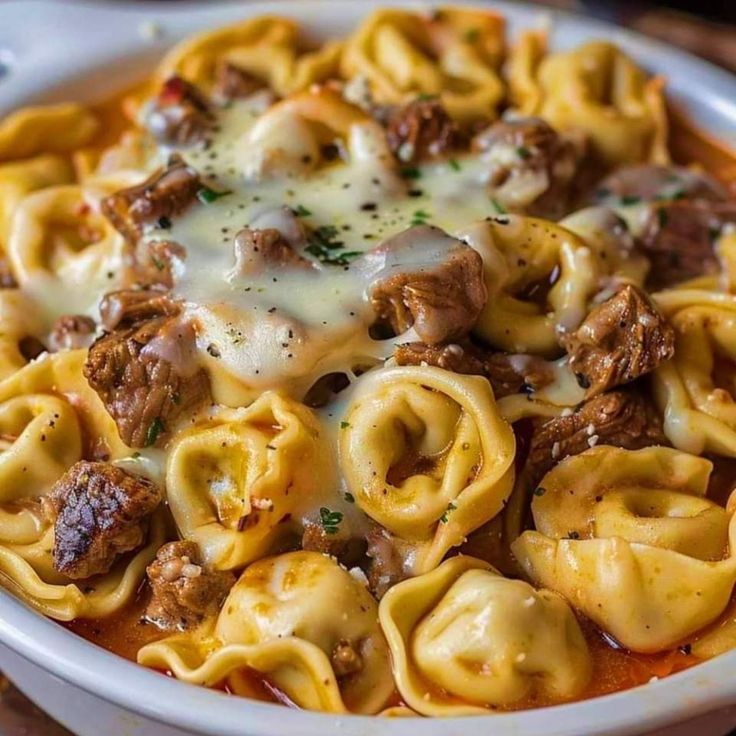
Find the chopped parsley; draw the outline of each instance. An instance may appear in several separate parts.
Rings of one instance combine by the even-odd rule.
[[[523,161],[531,157],[531,152],[526,146],[520,146],[515,149],[518,155]]]
[[[322,263],[334,265],[345,265],[349,264],[351,260],[361,255],[362,251],[344,251],[345,246],[343,241],[337,239],[338,231],[336,227],[328,225],[319,227],[313,230],[309,237],[309,243],[305,250],[316,258]]]
[[[153,255],[151,255],[151,260],[158,271],[163,271],[165,268],[165,264],[164,262]]]
[[[163,431],[164,431],[164,425],[160,417],[156,417],[151,424],[148,429],[145,440],[145,445],[146,447],[154,445]]]
[[[641,197],[632,195],[625,195],[620,198],[621,204],[625,206],[637,204],[641,202]]]
[[[505,207],[494,198],[491,198],[491,202],[493,206],[497,213],[503,215],[508,213]]]
[[[339,525],[343,519],[343,514],[338,511],[332,511],[326,507],[320,507],[320,521],[324,529],[326,534],[331,535],[338,533],[339,529]]]
[[[353,503],[356,501],[352,493],[346,492],[344,495],[345,500],[349,503]]]
[[[208,187],[202,187],[197,192],[197,197],[202,204],[211,204],[219,199],[232,193],[232,190],[218,191],[214,190]]]
[[[405,179],[417,179],[421,178],[422,174],[418,168],[414,167],[403,167],[400,171],[400,176]]]
[[[668,221],[668,214],[665,208],[658,208],[657,213],[658,223],[661,228],[665,227]]]
[[[295,208],[293,208],[294,213],[299,217],[307,217],[312,215],[312,212],[301,204],[297,204]]]
[[[437,94],[429,93],[421,93],[417,95],[416,100],[419,101],[428,101],[432,100],[437,99]]]
[[[462,167],[460,163],[455,159],[449,159],[449,164],[451,168],[455,171],[460,171]]]
[[[471,28],[464,32],[464,40],[468,43],[472,43],[476,42],[479,38],[480,34],[480,30],[477,28]]]
[[[413,214],[412,219],[410,223],[412,225],[424,225],[431,216],[431,214],[422,209],[416,210]]]
[[[448,519],[449,515],[452,511],[456,510],[457,506],[451,501],[444,512],[440,518],[440,523],[448,523]]]
[[[345,421],[341,421],[340,426],[341,429],[345,429],[350,427],[351,426],[349,422]]]

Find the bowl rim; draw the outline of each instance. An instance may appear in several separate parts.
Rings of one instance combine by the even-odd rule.
[[[242,736],[245,722],[250,736],[270,736],[281,733],[317,736],[340,728],[347,736],[414,736],[416,720],[315,713],[239,698],[170,679],[100,648],[41,615],[0,588],[0,643],[45,671],[105,701],[152,720],[199,734]],[[197,0],[186,0],[173,6],[163,2],[129,2],[117,0],[99,6],[84,0],[62,3],[45,0],[6,0],[3,4],[4,28],[0,29],[0,51],[5,47],[17,54],[18,67],[0,82],[0,112],[62,87],[68,81],[137,52],[158,56],[171,43],[172,37],[143,39],[140,24],[161,21],[177,37],[204,25],[220,25],[235,18],[264,13],[281,13],[317,25],[325,8],[330,7],[330,23],[338,16],[356,20],[374,8],[375,3],[339,0],[275,0],[244,5],[220,0],[205,5]],[[426,736],[448,736],[461,731],[467,736],[485,736],[490,722],[497,736],[530,735],[561,736],[623,736],[666,726],[733,704],[736,699],[736,680],[732,675],[736,661],[736,650],[656,682],[589,700],[526,711],[421,721]],[[553,45],[573,44],[603,35],[617,43],[653,70],[669,72],[675,99],[698,106],[695,112],[699,122],[717,121],[736,141],[736,77],[682,51],[606,23],[544,8],[498,0],[482,5],[502,12],[513,25],[538,26],[541,20],[553,18]],[[24,30],[35,24],[62,32],[48,44],[43,32],[30,42]],[[427,2],[387,2],[381,4],[414,8],[428,8]],[[90,27],[99,28],[99,33],[87,34]]]

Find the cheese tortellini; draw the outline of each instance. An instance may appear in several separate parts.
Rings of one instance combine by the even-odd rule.
[[[540,116],[559,130],[580,130],[589,137],[594,152],[605,166],[645,162],[663,164],[669,161],[667,149],[667,119],[661,78],[651,78],[623,52],[610,42],[592,41],[572,50],[545,54],[546,38],[538,32],[525,33],[512,52],[510,87],[512,100],[523,114]]]
[[[249,407],[236,409],[220,408],[211,419],[183,434],[172,443],[167,466],[166,483],[171,511],[183,537],[199,544],[207,561],[219,569],[238,568],[269,552],[278,541],[293,531],[301,510],[315,506],[320,493],[330,492],[335,483],[327,446],[319,422],[310,409],[276,392],[266,392]]]
[[[564,460],[543,478],[531,504],[537,531],[524,532],[511,549],[533,582],[554,589],[631,651],[657,652],[674,646],[718,617],[728,603],[736,577],[736,558],[727,555],[734,542],[727,511],[704,497],[712,465],[709,461],[668,448],[654,447],[631,451],[601,445]]]
[[[561,352],[557,340],[557,325],[571,330],[576,328],[586,315],[588,302],[595,292],[601,275],[599,263],[586,243],[571,231],[545,220],[513,215],[505,215],[484,221],[460,233],[483,257],[489,296],[475,329],[477,333],[495,347],[513,353],[533,353],[554,357]]]
[[[353,399],[344,417],[339,442],[340,463],[347,487],[362,511],[408,545],[407,568],[413,574],[420,574],[437,566],[449,549],[461,543],[467,534],[496,515],[503,507],[512,487],[515,441],[511,429],[498,414],[488,381],[479,377],[459,375],[433,367],[405,367],[388,369],[366,377]]]
[[[219,65],[226,63],[232,64],[265,83],[281,96],[304,89],[313,83],[321,81],[336,73],[342,45],[339,41],[328,43],[315,51],[302,51],[296,22],[277,16],[263,16],[199,34],[185,40],[171,50],[158,67],[156,77],[160,82],[175,73],[206,90],[212,89]]]
[[[190,682],[211,685],[226,680],[237,685],[237,669],[247,667],[262,672],[299,707],[330,712],[378,713],[393,692],[388,646],[379,626],[377,603],[362,584],[330,558],[315,552],[299,551],[261,560],[248,567],[231,591],[214,626],[206,627],[196,636],[182,633],[140,649],[138,661],[145,665],[170,669],[177,678]]]
[[[463,123],[496,116],[496,109],[505,92],[499,73],[504,47],[504,23],[501,17],[487,10],[448,7],[440,8],[427,15],[407,11],[383,9],[374,11],[348,39],[341,61],[341,73],[349,79],[362,78],[367,80],[372,97],[380,104],[396,104],[409,101],[422,94],[437,95],[450,114]]]
[[[658,368],[655,374],[655,391],[659,402],[664,411],[664,429],[669,440],[681,450],[694,453],[710,452],[736,457],[736,384],[727,367],[736,359],[736,296],[697,290],[675,290],[659,294],[658,304],[676,330],[676,347],[673,359]]]
[[[380,602],[380,620],[390,644],[398,689],[408,705],[423,715],[459,715],[481,713],[489,707],[510,705],[526,697],[535,696],[568,699],[580,693],[590,679],[592,667],[587,645],[574,614],[562,597],[548,590],[536,590],[523,581],[506,579],[479,559],[460,556],[448,560],[432,572],[396,585]]]

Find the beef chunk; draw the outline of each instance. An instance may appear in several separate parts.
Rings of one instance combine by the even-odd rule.
[[[143,546],[147,532],[147,518],[161,502],[161,494],[156,485],[146,479],[134,476],[111,464],[102,462],[79,461],[58,480],[52,491],[51,500],[57,514],[54,529],[53,563],[55,570],[72,579],[83,579],[108,572],[119,555]]]
[[[720,202],[679,200],[650,205],[640,239],[640,247],[652,263],[647,285],[651,289],[662,289],[705,274],[718,273],[719,261],[714,249],[716,239],[727,224],[736,224],[736,202]]]
[[[156,171],[143,183],[120,191],[103,199],[101,203],[102,212],[112,224],[131,244],[135,244],[141,236],[144,226],[157,225],[164,228],[170,226],[170,218],[183,212],[196,200],[198,191],[203,187],[196,171],[187,165],[180,156],[174,155],[169,158],[167,166]]]
[[[301,546],[303,550],[315,551],[335,557],[343,565],[349,568],[357,566],[364,559],[366,548],[365,540],[351,535],[345,523],[341,525],[336,533],[328,534],[322,525],[315,522],[307,521],[304,526]]]
[[[439,229],[424,225],[411,228],[385,242],[376,250],[387,254],[386,266],[371,285],[369,295],[379,323],[387,325],[398,335],[413,325],[421,340],[430,345],[457,340],[470,332],[486,303],[487,296],[481,256],[473,249],[443,233]]]
[[[93,342],[96,324],[93,319],[85,315],[64,315],[57,319],[52,329],[49,340],[49,346],[52,351],[70,350],[88,347]]]
[[[205,139],[214,121],[208,102],[196,87],[179,76],[173,76],[165,81],[158,95],[147,110],[145,117],[145,125],[154,138],[165,144],[186,146],[201,142]]]
[[[270,268],[289,267],[304,268],[308,269],[312,267],[309,261],[300,256],[291,246],[279,230],[274,228],[258,229],[245,228],[236,235],[234,242],[234,248],[235,260],[234,273],[240,276],[251,276],[256,275]]]
[[[196,626],[209,616],[217,614],[221,605],[235,581],[235,576],[229,572],[212,570],[204,565],[197,544],[191,541],[177,541],[165,544],[158,551],[155,559],[147,568],[148,579],[153,595],[146,611],[146,618],[165,630],[184,630]]]
[[[483,153],[483,158],[489,165],[488,179],[491,195],[509,210],[558,220],[568,211],[572,186],[578,172],[583,146],[575,139],[558,134],[549,124],[538,118],[519,118],[497,122],[477,135],[472,142],[472,148]]]
[[[157,289],[145,289],[143,290],[121,290],[108,293],[103,298],[99,306],[102,326],[107,330],[114,330],[119,327],[129,327],[154,318],[166,316],[170,317],[177,316],[181,310],[180,305],[171,299],[168,293]]]
[[[26,335],[18,340],[18,349],[22,356],[28,361],[34,360],[47,351],[46,347],[39,339],[32,335]]]
[[[388,123],[387,138],[390,147],[400,161],[407,163],[414,163],[419,161],[438,157],[454,147],[458,140],[458,129],[438,99],[429,100],[416,100],[397,110],[393,113]]]
[[[595,202],[614,206],[629,205],[640,205],[644,211],[639,217],[643,225],[639,233],[639,245],[652,263],[647,286],[652,289],[666,288],[701,275],[718,273],[719,261],[713,247],[715,240],[727,224],[736,224],[736,202],[729,200],[728,191],[710,176],[682,167],[639,165],[619,169],[600,183],[591,198]]]
[[[727,200],[727,193],[717,181],[705,174],[699,173],[683,167],[641,164],[622,167],[617,169],[597,185],[591,197],[591,202],[595,204],[622,205],[641,203],[674,201],[684,199],[718,202]]]
[[[214,91],[216,96],[220,99],[226,101],[245,98],[257,91],[264,88],[264,83],[240,67],[230,62],[223,62],[218,65]]]
[[[186,251],[184,247],[174,241],[166,240],[154,240],[152,241],[140,241],[135,249],[131,265],[131,280],[138,285],[148,287],[160,287],[164,289],[173,288],[177,272],[186,257]]]
[[[653,405],[636,390],[623,390],[606,393],[588,400],[571,413],[553,418],[537,425],[532,436],[526,472],[535,485],[549,470],[566,457],[578,454],[596,445],[610,445],[632,450],[654,445],[668,444],[662,429],[661,419]]]
[[[570,356],[569,364],[580,385],[585,388],[587,397],[594,396],[614,387],[633,381],[638,377],[652,371],[662,362],[671,358],[674,353],[675,334],[672,328],[664,319],[646,294],[632,285],[626,285],[610,298],[595,307],[576,331],[563,335],[561,341]]]
[[[512,356],[502,353],[486,352],[471,343],[434,345],[416,342],[396,345],[394,357],[398,365],[430,365],[461,374],[485,376],[492,385],[496,399],[519,392],[528,393],[538,390],[549,384],[553,379],[550,369],[543,359],[526,355]]]
[[[403,557],[397,545],[397,541],[386,529],[377,526],[368,532],[366,539],[368,545],[366,554],[370,559],[370,564],[367,573],[370,591],[379,599],[394,585],[407,577],[403,564]]]
[[[99,338],[90,348],[84,368],[84,374],[92,388],[98,393],[116,424],[122,440],[132,448],[163,444],[170,426],[183,412],[193,410],[210,399],[209,380],[205,371],[197,366],[195,350],[195,335],[191,324],[171,316],[176,307],[158,292],[150,301],[136,301],[144,292],[132,292],[136,297],[129,312],[122,309],[101,309],[107,325],[114,325],[113,331]],[[119,293],[114,300],[121,301],[123,296]]]

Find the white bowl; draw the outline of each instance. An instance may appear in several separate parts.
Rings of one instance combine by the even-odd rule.
[[[0,589],[0,667],[30,697],[79,736],[319,736],[338,733],[344,736],[414,736],[420,727],[424,736],[509,736],[621,736],[656,733],[669,736],[722,736],[736,725],[736,651],[679,674],[635,689],[579,703],[531,711],[469,718],[437,720],[383,719],[310,713],[234,697],[174,681],[105,652],[37,614]],[[7,75],[0,74],[0,114],[31,100],[95,99],[141,76],[167,46],[188,33],[258,13],[275,12],[295,16],[316,38],[347,31],[370,9],[373,3],[314,0],[244,4],[211,2],[70,4],[31,0],[0,2],[0,65],[7,65]],[[716,134],[736,141],[736,80],[727,73],[662,44],[598,22],[521,5],[492,2],[509,19],[511,32],[553,20],[552,36],[554,47],[563,48],[597,37],[609,37],[651,70],[668,75],[670,95],[688,107],[693,118]],[[425,7],[422,3],[393,3],[387,0],[385,4]]]

